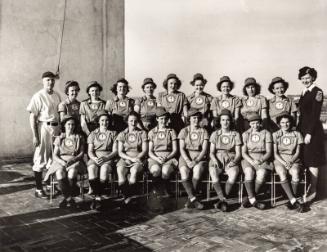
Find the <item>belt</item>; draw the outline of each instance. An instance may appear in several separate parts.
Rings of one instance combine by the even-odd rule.
[[[57,122],[43,122],[50,126],[57,126],[60,124]]]

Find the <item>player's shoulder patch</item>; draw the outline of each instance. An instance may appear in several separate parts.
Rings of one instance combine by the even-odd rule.
[[[323,98],[323,92],[319,90],[320,91],[317,91],[315,99],[319,102],[321,102]]]

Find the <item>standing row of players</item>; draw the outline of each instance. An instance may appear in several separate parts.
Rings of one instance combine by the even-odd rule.
[[[245,96],[240,99],[230,94],[234,84],[227,76],[222,77],[216,86],[223,95],[213,98],[203,91],[206,81],[201,74],[196,74],[191,82],[195,87],[195,91],[188,97],[178,90],[182,84],[176,74],[169,74],[163,84],[166,92],[160,93],[157,100],[153,95],[156,84],[148,77],[141,86],[146,95],[136,101],[126,96],[129,90],[128,83],[125,79],[118,80],[112,88],[115,97],[107,102],[100,99],[101,85],[94,81],[86,88],[90,98],[80,104],[76,99],[79,88],[77,81],[66,82],[65,91],[68,98],[57,107],[65,132],[55,142],[54,161],[48,173],[56,172],[63,189],[74,184],[76,169],[69,175],[72,165],[71,159],[81,161],[80,153],[84,152],[81,142],[78,153],[76,141],[72,141],[72,136],[68,141],[66,123],[75,124],[77,131],[80,124],[83,131],[88,137],[88,152],[90,159],[88,166],[90,184],[97,196],[94,202],[95,207],[100,204],[103,185],[107,178],[108,171],[112,169],[112,163],[118,153],[120,159],[117,165],[119,185],[125,197],[125,203],[129,203],[137,173],[143,170],[143,164],[148,153],[149,158],[149,169],[153,176],[159,180],[167,181],[171,172],[178,166],[180,171],[184,187],[189,196],[186,206],[194,206],[201,209],[203,205],[194,197],[198,182],[210,156],[209,169],[216,191],[220,200],[215,206],[225,210],[228,205],[226,199],[238,175],[240,160],[243,153],[242,167],[245,175],[245,186],[249,196],[245,206],[254,206],[260,209],[265,208],[264,204],[256,201],[255,196],[264,182],[267,169],[271,169],[272,145],[272,136],[268,129],[274,132],[275,168],[282,181],[282,185],[290,200],[289,207],[302,210],[302,204],[295,199],[299,178],[300,158],[300,147],[303,142],[300,132],[292,131],[296,121],[297,110],[292,100],[284,96],[289,84],[279,77],[274,78],[269,86],[269,90],[276,95],[268,103],[264,97],[260,95],[260,85],[252,78],[247,78],[243,89]],[[303,79],[309,75],[312,89],[300,98],[311,95],[321,109],[322,91],[312,85],[317,75],[313,68],[305,67],[300,69],[299,76],[303,83],[308,81]],[[224,195],[219,182],[219,175],[224,170],[228,176]],[[302,159],[310,163],[314,159],[317,166],[324,162],[324,153],[318,160],[307,154],[310,160]],[[74,154],[78,154],[68,158],[65,149],[75,147]],[[292,176],[292,190],[285,175],[289,172]],[[43,77],[47,78],[54,83],[54,76],[46,72]],[[72,203],[72,197],[65,197],[63,205]],[[305,120],[301,122],[301,99],[300,101],[300,127],[305,127]],[[117,145],[115,148],[114,132],[121,132],[117,138]],[[179,139],[180,159],[176,160],[178,147],[177,138]],[[55,127],[57,122],[46,121],[46,125]],[[45,122],[34,116],[34,124]],[[209,132],[219,125],[218,130],[214,131],[209,140]],[[34,96],[28,110],[35,115],[32,109]],[[242,139],[236,129],[243,134],[243,147],[241,148]],[[132,173],[128,182],[125,181],[128,172]],[[38,188],[36,195],[42,196],[42,190]],[[36,168],[38,163],[34,162],[33,170],[38,172]],[[171,147],[163,147],[164,142],[167,146],[170,140]],[[70,180],[65,179],[66,171]],[[150,130],[148,138],[145,130]],[[36,150],[36,162],[39,155]],[[210,139],[210,155],[208,153]],[[306,141],[307,135],[303,131]],[[149,140],[149,154],[147,144]]]

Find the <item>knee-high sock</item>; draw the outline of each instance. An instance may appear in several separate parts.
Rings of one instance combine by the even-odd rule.
[[[213,183],[213,186],[217,194],[219,199],[222,200],[224,200],[225,199],[224,194],[222,190],[222,188],[220,182],[217,182]]]
[[[225,187],[225,193],[227,197],[230,193],[234,184],[235,183],[226,182]]]
[[[298,188],[299,182],[292,181],[291,183],[293,194],[296,198],[298,193]]]
[[[89,180],[90,187],[92,188],[93,192],[97,197],[99,194],[100,183],[98,178],[94,178],[96,179]]]
[[[184,188],[186,191],[188,195],[188,196],[190,199],[194,197],[193,189],[192,187],[192,183],[188,180],[182,180],[182,185],[183,183]]]
[[[197,192],[197,188],[199,183],[199,179],[192,178],[192,183],[194,192],[196,193]]]
[[[99,194],[102,195],[104,194],[106,183],[107,185],[107,180],[100,180],[99,187]]]
[[[123,194],[124,197],[129,197],[129,190],[127,182],[123,182],[125,183],[119,185],[119,189],[120,189],[122,194]]]
[[[255,181],[255,193],[258,194],[261,188],[264,183],[265,182],[259,181]]]
[[[34,174],[36,187],[37,190],[41,190],[43,189],[42,184],[42,172],[35,172],[34,170]]]
[[[294,196],[292,192],[291,188],[287,179],[283,181],[281,181],[281,185],[283,189],[287,195],[288,199],[290,200],[294,198]]]
[[[70,178],[69,180],[69,184],[71,188],[75,188],[73,187],[77,186],[77,178]]]
[[[68,198],[70,195],[70,188],[69,183],[67,178],[62,178],[64,179],[58,180],[58,182],[59,186],[62,193],[65,198]]]
[[[154,176],[152,180],[153,184],[152,182],[153,188],[154,190],[159,191],[161,190],[161,182],[162,184],[161,177],[159,176],[155,177]]]
[[[244,184],[249,198],[251,198],[255,197],[254,191],[253,188],[253,181],[245,181]]]

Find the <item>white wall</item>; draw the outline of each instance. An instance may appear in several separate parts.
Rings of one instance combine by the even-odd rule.
[[[187,94],[191,92],[189,82],[195,72],[202,72],[208,80],[207,91],[213,94],[217,94],[215,85],[222,75],[228,75],[236,82],[235,94],[241,94],[245,77],[254,76],[263,86],[263,94],[268,95],[267,86],[273,77],[281,76],[290,82],[289,94],[296,94],[301,92],[302,88],[297,79],[298,69],[306,64],[319,70],[317,84],[323,87],[327,81],[327,46],[327,1],[321,0],[272,0],[235,0],[231,1],[219,0],[126,0],[125,17],[126,28],[125,33],[126,77],[130,82],[133,88],[130,95],[140,95],[140,86],[145,76],[151,76],[159,84],[161,89],[163,79],[171,72],[177,73],[181,78],[184,84],[181,89]]]

